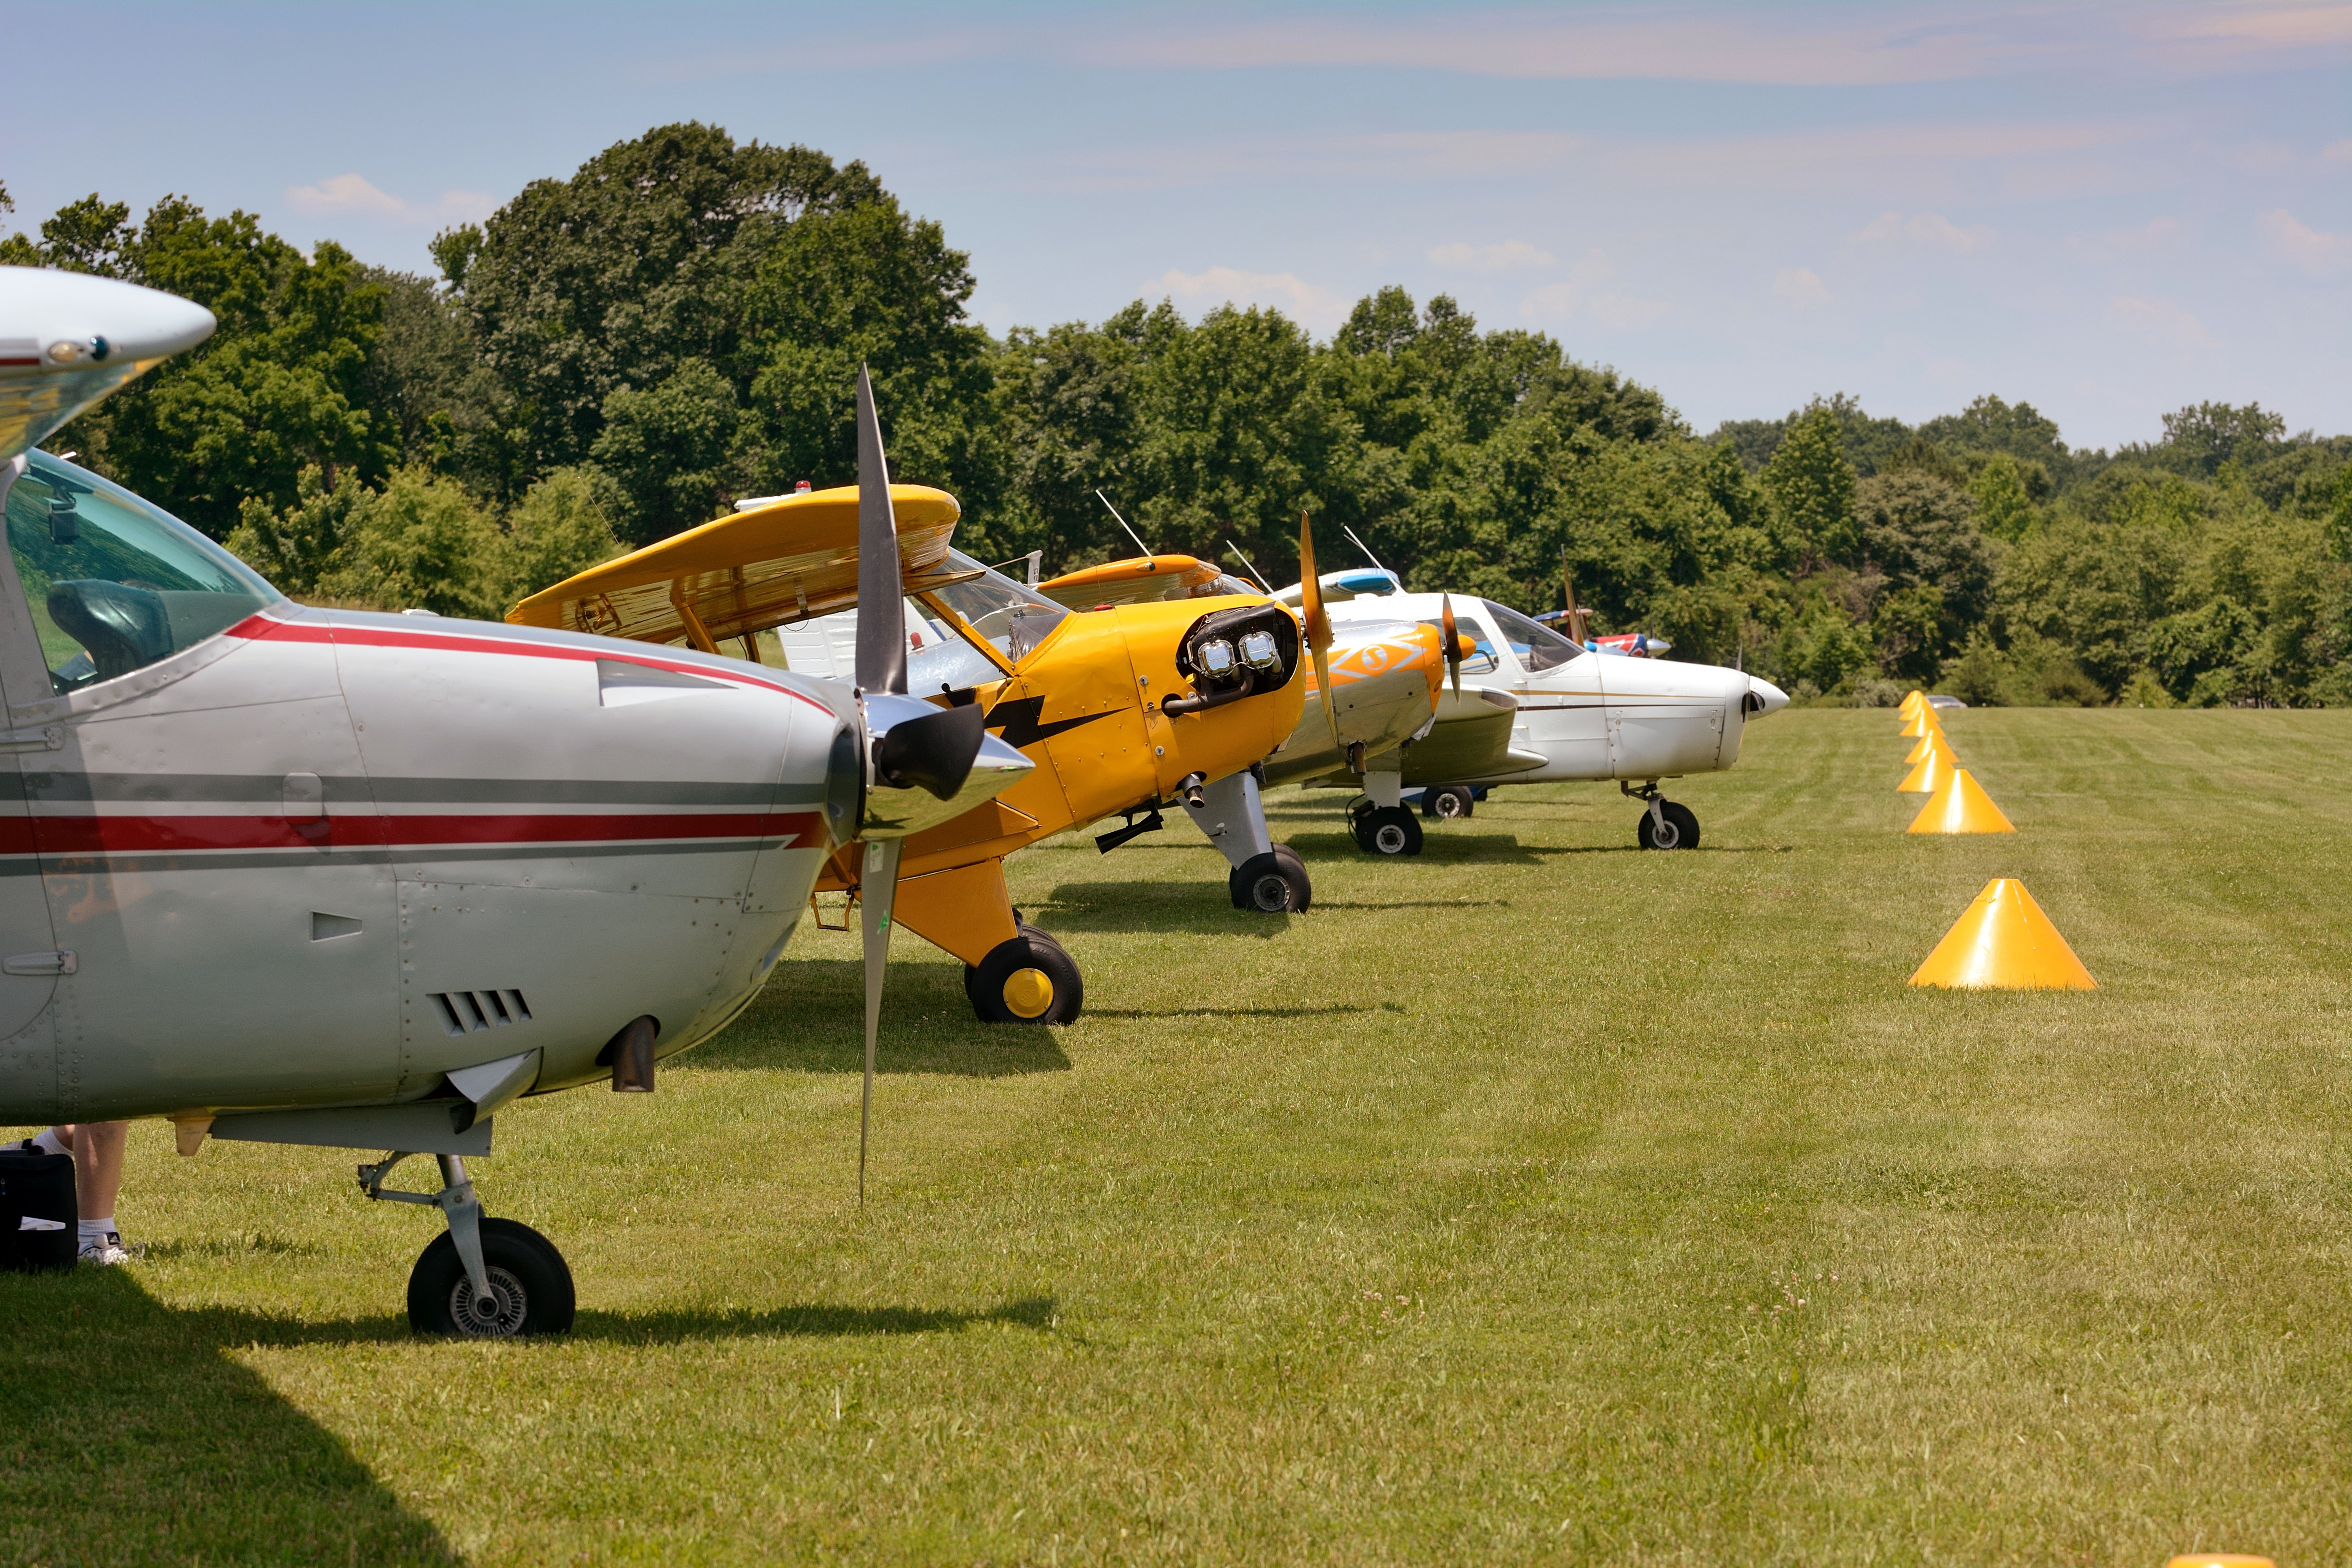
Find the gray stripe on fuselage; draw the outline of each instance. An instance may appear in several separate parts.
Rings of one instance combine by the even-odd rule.
[[[824,784],[538,779],[379,778],[334,774],[320,779],[329,804],[368,805],[473,804],[570,805],[598,805],[699,806],[814,805],[825,800]],[[0,798],[28,798],[43,802],[278,802],[284,787],[284,774],[255,775],[47,772],[28,769],[22,775],[0,771]]]

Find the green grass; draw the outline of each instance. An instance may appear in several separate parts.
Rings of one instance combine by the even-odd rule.
[[[755,1011],[639,1098],[585,1090],[511,1111],[478,1176],[489,1206],[555,1237],[580,1281],[579,1332],[545,1346],[415,1342],[400,1315],[404,1277],[435,1217],[358,1198],[346,1153],[215,1144],[183,1162],[161,1123],[136,1128],[121,1219],[149,1256],[115,1273],[0,1281],[0,1560],[36,1563],[585,1561],[2031,1563],[2152,1565],[2188,1549],[2264,1552],[2293,1566],[2352,1555],[2352,1327],[2346,1156],[2352,714],[2037,710],[1955,715],[1953,744],[2021,830],[2014,837],[1910,839],[1891,713],[1793,711],[1756,726],[1738,771],[1678,785],[1706,831],[1696,854],[1633,851],[1633,806],[1597,786],[1501,793],[1411,863],[1369,864],[1338,831],[1339,795],[1278,796],[1276,826],[1315,871],[1317,909],[1285,924],[1231,910],[1221,862],[1183,827],[1099,858],[1089,845],[1043,847],[1011,863],[1014,896],[1087,969],[1087,1016],[1051,1035],[971,1024],[954,965],[904,939],[884,1033],[871,1202],[854,1205],[858,1047],[854,939],[804,931]],[[2090,994],[1914,992],[1905,976],[1990,876],[2020,875],[2102,984]]]

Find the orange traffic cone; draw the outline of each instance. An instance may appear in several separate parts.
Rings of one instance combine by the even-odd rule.
[[[1956,769],[1934,794],[1915,818],[1907,831],[1914,834],[2012,833],[2017,830],[1965,769]]]
[[[1957,768],[1957,761],[1939,737],[1932,737],[1932,750],[1905,777],[1897,786],[1898,792],[1932,795],[1940,788]]]
[[[2275,1568],[2274,1561],[2264,1556],[2233,1553],[2192,1553],[2174,1556],[2168,1563],[2168,1568]]]
[[[1923,706],[1914,711],[1899,731],[1900,738],[1915,739],[1930,734],[1942,732],[1940,722],[1935,717],[1932,708]]]
[[[1926,703],[1926,698],[1918,689],[1913,689],[1902,700],[1898,707],[1898,713],[1906,720],[1921,706]]]
[[[1958,988],[2042,989],[2097,989],[2096,984],[2049,919],[2018,879],[2003,878],[1990,881],[1910,978],[1909,984]]]
[[[1905,759],[1905,765],[1908,767],[1915,766],[1926,758],[1930,752],[1946,743],[1940,732],[1932,732],[1918,739]]]

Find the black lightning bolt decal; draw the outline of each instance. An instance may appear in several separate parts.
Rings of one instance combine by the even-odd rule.
[[[1016,749],[1024,749],[1038,742],[1108,716],[1113,710],[1042,724],[1038,721],[1045,699],[1041,695],[1001,702],[989,710],[985,728],[1002,731],[1002,739]]]

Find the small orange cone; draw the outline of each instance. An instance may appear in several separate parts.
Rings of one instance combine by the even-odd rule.
[[[1910,771],[1897,786],[1898,792],[1932,795],[1939,789],[1957,768],[1957,761],[1939,737],[1934,737],[1931,751]]]
[[[2041,989],[2097,989],[2096,984],[2049,919],[2018,879],[2004,878],[1990,881],[1910,978],[1908,984],[1958,988]]]
[[[2168,1564],[2168,1568],[2276,1568],[2273,1560],[2263,1556],[2233,1553],[2193,1553],[2174,1556]]]
[[[1941,723],[1936,719],[1932,709],[1924,706],[1914,711],[1899,731],[1900,738],[1915,739],[1929,734],[1941,732]]]
[[[1905,758],[1906,767],[1915,766],[1926,758],[1931,751],[1946,743],[1940,733],[1929,733],[1916,742],[1911,752]]]
[[[1902,700],[1898,707],[1898,713],[1906,720],[1921,706],[1927,701],[1924,695],[1918,689],[1913,689]]]
[[[1914,834],[2012,833],[2017,830],[1965,769],[1956,769],[1934,794],[1915,818],[1907,831]]]

